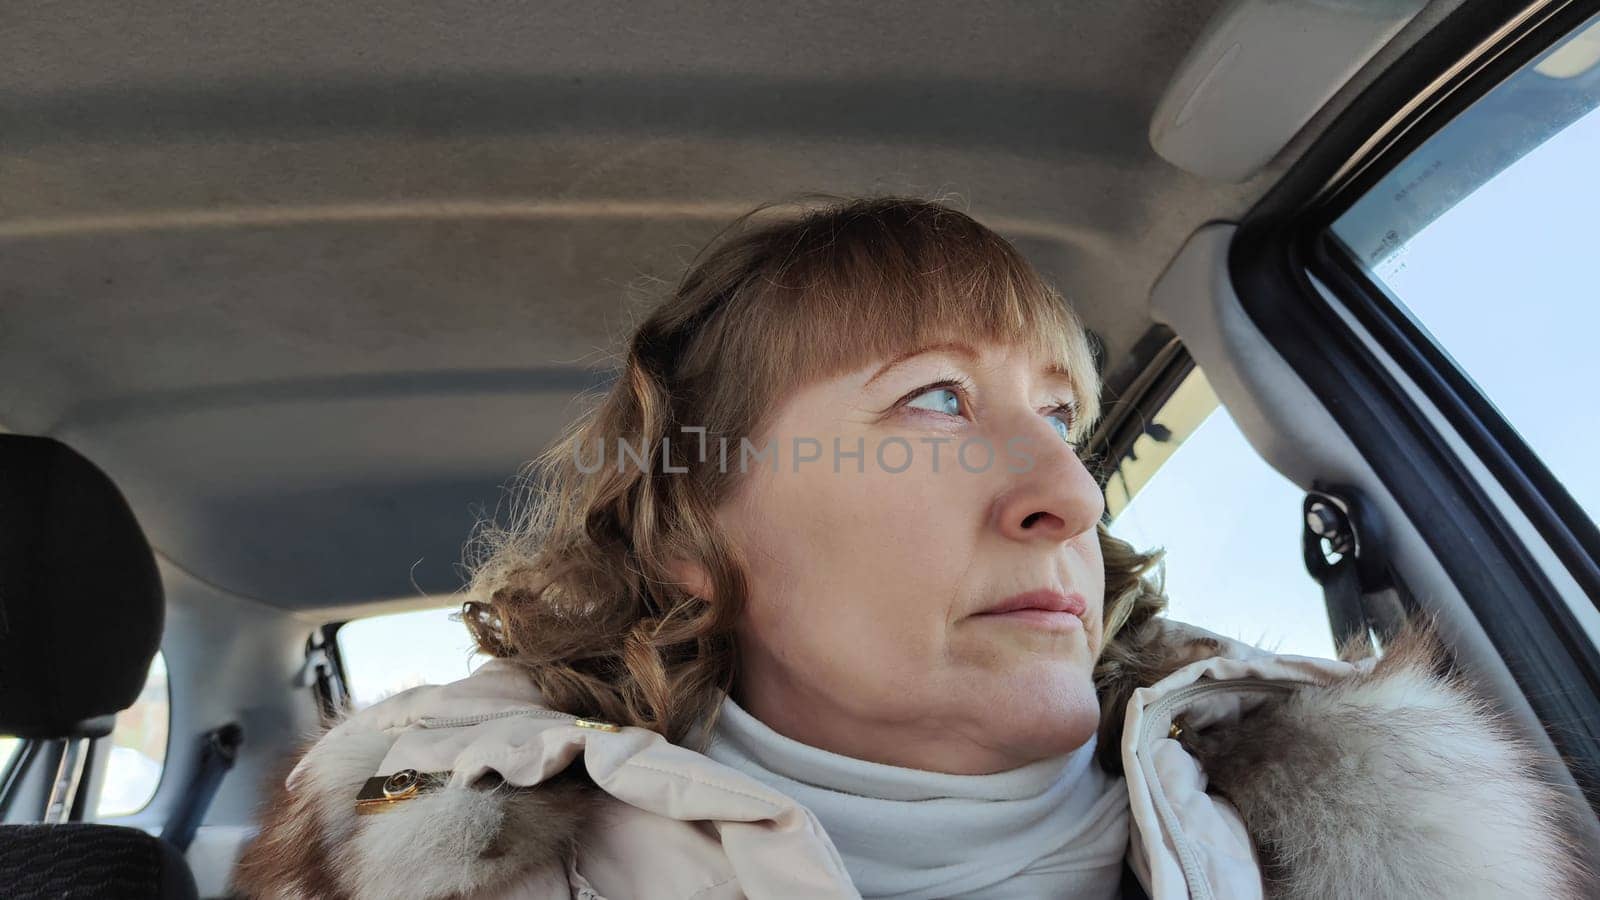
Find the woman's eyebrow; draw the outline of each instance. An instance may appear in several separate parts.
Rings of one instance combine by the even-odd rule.
[[[980,355],[971,345],[960,342],[942,342],[916,348],[896,356],[882,366],[864,383],[863,387],[869,386],[880,377],[892,369],[917,356],[935,352],[949,352],[975,361]]]
[[[1076,395],[1078,391],[1078,386],[1072,374],[1065,366],[1057,364],[1045,366],[1040,373],[1048,380],[1058,380],[1065,383],[1068,388]]]

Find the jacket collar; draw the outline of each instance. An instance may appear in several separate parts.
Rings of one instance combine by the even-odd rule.
[[[1538,779],[1527,752],[1459,680],[1447,674],[1437,642],[1420,631],[1393,637],[1382,661],[1355,664],[1277,656],[1195,629],[1154,620],[1118,637],[1122,655],[1100,684],[1104,714],[1101,743],[1116,771],[1126,771],[1134,834],[1130,862],[1155,897],[1259,897],[1269,882],[1278,896],[1430,894],[1465,897],[1508,895],[1577,896],[1553,812],[1567,802]],[[656,820],[715,824],[714,839],[701,827],[682,831],[698,844],[673,847],[673,865],[736,881],[749,897],[856,897],[834,848],[810,811],[754,779],[647,730],[590,723],[544,708],[524,675],[512,664],[496,660],[459,683],[413,689],[357,714],[330,732],[304,755],[263,833],[241,860],[237,882],[246,895],[277,893],[287,884],[316,895],[428,896],[475,893],[570,865],[577,837],[600,807]],[[405,770],[441,776],[371,816],[357,815],[355,796]]]

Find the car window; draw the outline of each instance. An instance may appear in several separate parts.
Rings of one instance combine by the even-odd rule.
[[[144,808],[154,796],[162,776],[168,740],[170,702],[168,676],[164,655],[159,650],[152,661],[144,686],[135,702],[127,709],[117,714],[106,759],[106,769],[96,809],[96,819],[133,814]]]
[[[21,740],[14,737],[0,736],[0,777],[8,772],[11,764],[21,746]]]
[[[1335,651],[1321,588],[1304,569],[1301,548],[1302,491],[1262,460],[1221,405],[1202,372],[1194,368],[1155,415],[1108,480],[1106,490],[1111,532],[1141,549],[1164,548],[1170,617],[1283,653],[1329,657]]]
[[[448,683],[465,677],[489,657],[477,651],[464,624],[459,621],[459,606],[372,616],[344,623],[335,634],[352,704],[359,709],[406,689],[420,685]]]
[[[1596,269],[1596,235],[1600,233],[1600,16],[1507,79],[1422,144],[1336,221],[1332,229],[1350,253],[1477,386],[1592,518],[1600,511],[1600,471],[1589,451],[1600,441],[1600,422],[1583,395],[1600,380],[1600,357],[1593,345],[1600,328],[1600,270]]]

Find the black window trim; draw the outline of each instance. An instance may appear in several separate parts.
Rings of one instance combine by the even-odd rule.
[[[1540,4],[1484,2],[1464,4],[1422,38],[1362,93],[1243,222],[1230,250],[1229,271],[1246,313],[1326,405],[1413,522],[1427,522],[1423,537],[1469,605],[1582,786],[1591,807],[1600,812],[1600,654],[1524,542],[1410,395],[1314,286],[1314,274],[1346,305],[1458,430],[1552,547],[1592,600],[1600,601],[1600,540],[1588,515],[1568,515],[1577,504],[1484,398],[1412,321],[1409,330],[1392,302],[1327,236],[1327,227],[1345,207],[1442,123],[1595,13],[1596,2],[1554,0]]]

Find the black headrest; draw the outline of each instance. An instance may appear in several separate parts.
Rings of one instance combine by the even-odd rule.
[[[47,438],[0,434],[0,733],[34,737],[60,737],[81,733],[87,720],[106,717],[130,706],[140,693],[162,633],[165,600],[154,556],[124,497],[102,471],[63,443]]]

